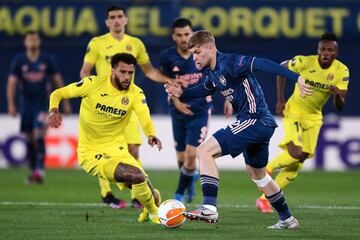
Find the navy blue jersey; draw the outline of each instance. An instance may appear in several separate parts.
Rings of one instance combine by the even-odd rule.
[[[20,92],[19,96],[20,98],[20,108],[30,108],[38,107],[45,108],[47,106],[48,100],[49,91],[51,90],[51,77],[58,72],[58,67],[53,57],[46,53],[41,52],[37,60],[34,63],[27,58],[26,53],[22,53],[16,56],[13,61],[11,65],[10,74],[16,76],[18,80],[18,84]]]
[[[199,81],[189,86],[189,87],[193,87],[204,83],[205,79],[200,71],[197,69],[191,55],[188,59],[183,58],[177,51],[175,45],[161,52],[160,57],[160,67],[162,72],[167,76],[171,78],[190,79],[198,79]],[[190,105],[190,110],[194,113],[200,112],[205,108],[207,109],[211,107],[211,96],[206,97],[198,98],[192,98],[180,97],[180,101],[189,105]],[[184,117],[185,115],[179,112],[172,103],[170,105],[171,109],[171,113],[179,116],[183,115]]]
[[[216,66],[214,70],[208,68],[203,72],[207,77],[207,83],[204,84],[214,88],[222,94],[227,100],[231,102],[237,119],[258,119],[268,126],[277,126],[275,121],[266,104],[263,92],[253,73],[253,62],[255,58],[251,57],[234,54],[225,54],[218,51],[216,61]]]

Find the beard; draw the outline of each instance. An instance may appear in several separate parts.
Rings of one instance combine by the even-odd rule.
[[[127,84],[129,83],[121,83],[120,79],[115,75],[114,78],[114,82],[116,86],[119,90],[127,90],[129,88],[130,84],[131,83]]]

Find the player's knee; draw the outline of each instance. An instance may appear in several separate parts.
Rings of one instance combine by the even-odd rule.
[[[308,156],[308,154],[303,152],[302,149],[303,148],[297,147],[289,147],[288,150],[289,153],[291,157],[292,157],[301,161],[304,161]]]
[[[139,184],[145,182],[147,180],[146,176],[142,173],[138,173],[140,174],[135,174],[132,178],[132,183],[135,184]]]
[[[198,159],[202,159],[203,156],[209,155],[209,150],[206,144],[203,144],[199,145],[196,149],[196,156]]]
[[[252,179],[259,188],[263,188],[267,186],[271,181],[273,181],[272,177],[267,173],[266,173],[264,177],[260,179],[256,179],[252,178]]]

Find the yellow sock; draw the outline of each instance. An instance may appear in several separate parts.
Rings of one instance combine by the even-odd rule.
[[[99,183],[101,192],[101,196],[104,197],[105,197],[108,192],[111,192],[110,183],[110,182],[102,178],[99,178]]]
[[[298,173],[302,168],[303,167],[303,163],[297,162],[295,162],[281,170],[278,174],[275,179],[275,181],[279,186],[282,190],[284,188],[297,177]]]
[[[158,208],[155,203],[155,200],[149,187],[147,184],[146,180],[145,182],[138,184],[133,184],[132,187],[132,192],[133,192],[136,199],[138,199],[141,204],[146,208],[149,213],[154,215],[157,214]]]
[[[271,174],[277,169],[286,167],[294,163],[298,162],[298,160],[294,158],[289,154],[287,150],[283,150],[283,151],[268,163],[266,167],[266,171],[270,174]],[[266,199],[265,194],[263,194],[259,197],[262,199]],[[282,177],[280,177],[279,181],[282,181]],[[275,179],[278,179],[278,175],[277,178]],[[280,188],[282,189],[281,185]],[[287,185],[286,183],[285,187]],[[279,184],[277,181],[276,182]]]

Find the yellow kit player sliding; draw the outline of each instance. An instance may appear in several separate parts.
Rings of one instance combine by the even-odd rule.
[[[162,147],[161,142],[155,135],[155,130],[146,101],[143,91],[131,81],[137,62],[135,58],[130,54],[124,53],[117,53],[111,59],[111,75],[103,76],[89,76],[76,83],[70,84],[53,92],[50,97],[49,126],[56,128],[60,126],[62,121],[61,115],[58,109],[61,100],[65,99],[81,97],[82,99],[79,116],[79,126],[78,155],[79,163],[86,172],[94,176],[99,177],[118,184],[122,190],[125,186],[132,188],[133,193],[144,207],[143,213],[139,216],[139,221],[143,221],[148,218],[154,223],[159,223],[157,216],[158,207],[157,206],[160,202],[160,193],[152,187],[147,175],[140,164],[129,152],[125,141],[123,135],[124,130],[127,125],[132,113],[135,112],[137,116],[142,116],[139,119],[144,132],[148,138],[149,145],[153,146],[157,146],[160,151]]]
[[[339,112],[343,107],[345,102],[349,80],[349,70],[345,65],[336,59],[339,53],[338,48],[337,39],[335,35],[331,33],[324,33],[318,44],[318,55],[304,56],[296,56],[291,60],[285,61],[282,65],[299,74],[306,79],[306,84],[311,86],[314,91],[314,94],[305,98],[300,97],[298,86],[295,87],[294,92],[285,104],[284,93],[285,78],[278,76],[278,87],[277,91],[278,99],[276,110],[277,114],[282,115],[285,134],[284,138],[279,146],[284,150],[278,156],[267,164],[266,170],[270,173],[279,168],[280,170],[275,179],[281,190],[297,177],[298,173],[302,168],[304,161],[314,155],[319,132],[322,125],[322,109],[332,93],[335,107]],[[266,197],[263,195],[256,200],[256,205],[261,212],[268,213],[273,211]]]

